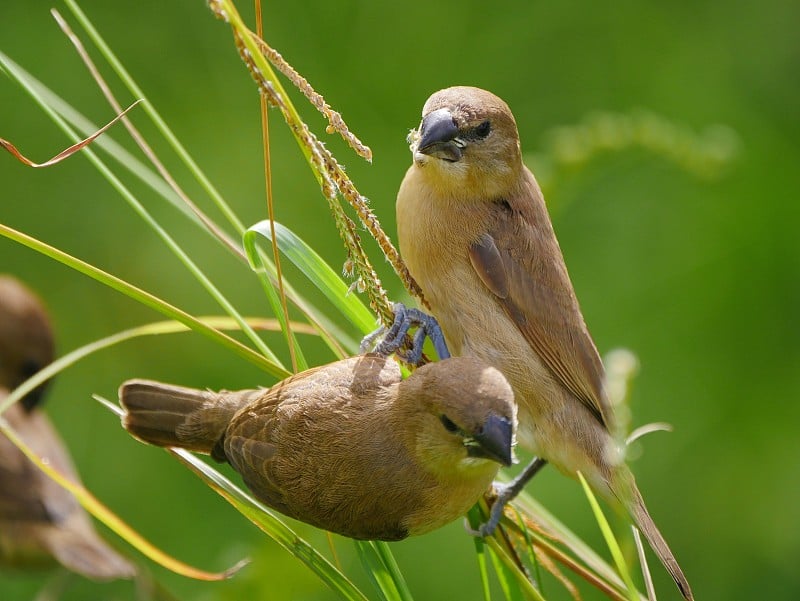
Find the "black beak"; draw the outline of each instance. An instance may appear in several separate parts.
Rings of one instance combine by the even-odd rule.
[[[510,466],[513,462],[512,448],[513,438],[513,427],[510,420],[492,414],[477,433],[473,435],[467,446],[469,456],[486,458],[497,462],[505,466]]]
[[[443,108],[430,113],[423,118],[420,130],[420,137],[417,148],[417,152],[452,162],[458,161],[462,154],[461,147],[455,143],[455,139],[458,135],[459,131],[449,110]]]

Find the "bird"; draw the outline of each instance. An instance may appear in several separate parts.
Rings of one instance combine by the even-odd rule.
[[[135,576],[136,568],[99,537],[89,517],[74,496],[44,474],[4,435],[0,432],[0,564],[16,567],[47,567],[57,562],[72,571],[93,580],[129,579]],[[51,362],[54,356],[54,339],[49,318],[42,303],[33,292],[12,276],[0,274],[0,403],[21,383]],[[49,420],[39,407],[43,400],[46,385],[42,385],[3,412],[1,416],[19,436],[26,445],[69,480],[79,483],[79,477],[67,449]]]
[[[547,461],[574,478],[579,471],[600,496],[624,506],[687,599],[693,598],[689,583],[647,510],[629,469],[624,462],[624,445],[617,443],[613,411],[604,388],[604,368],[581,312],[540,188],[531,172],[523,163],[516,121],[507,104],[495,94],[477,87],[457,86],[437,91],[423,104],[421,125],[407,136],[413,160],[399,188],[395,207],[400,254],[423,294],[434,323],[423,324],[427,330],[438,324],[451,355],[474,357],[500,370],[511,384],[519,411],[518,443],[537,456],[517,480],[501,492],[491,519],[480,532],[489,534],[502,516],[502,507]],[[405,307],[399,304],[398,321]]]
[[[391,541],[432,531],[462,516],[490,487],[500,466],[512,464],[516,411],[510,386],[500,372],[473,358],[455,358],[422,366],[404,379],[395,359],[368,353],[305,370],[266,389],[212,392],[138,379],[123,382],[119,391],[123,427],[137,439],[154,445],[181,448],[210,455],[215,460],[229,463],[260,502],[286,515],[312,525],[350,538]]]

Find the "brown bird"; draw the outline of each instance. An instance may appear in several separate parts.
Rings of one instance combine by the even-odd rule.
[[[452,359],[421,367],[404,380],[395,360],[367,354],[304,371],[270,388],[216,393],[140,380],[127,381],[120,388],[120,402],[126,411],[122,424],[135,437],[152,444],[190,449],[231,464],[258,499],[288,516],[355,539],[396,540],[429,532],[465,514],[489,487],[501,464],[510,466],[516,416],[512,390],[500,372],[471,358]]]
[[[70,570],[92,579],[101,580],[134,577],[135,568],[104,542],[94,529],[89,517],[74,497],[39,470],[8,438],[0,433],[0,563],[22,567],[51,564],[57,561]],[[0,276],[0,402],[17,386],[52,360],[54,354],[53,337],[48,317],[40,301],[17,280],[8,276]],[[36,406],[41,401],[43,389],[39,388],[5,411],[2,416],[30,448],[67,478],[79,483],[79,477],[64,445],[47,418]]]
[[[602,497],[622,502],[676,582],[686,600],[692,598],[690,587],[673,555],[647,511],[620,449],[613,436],[613,415],[604,388],[604,369],[581,312],[539,188],[531,172],[523,164],[515,119],[505,102],[489,92],[473,87],[453,87],[434,93],[423,106],[421,127],[408,136],[414,160],[401,185],[397,200],[398,237],[402,256],[423,293],[453,355],[474,357],[499,369],[511,383],[519,409],[519,442],[538,456],[519,481],[501,493],[501,500],[483,533],[489,533],[500,518],[502,507],[546,461],[573,477],[579,470]]]

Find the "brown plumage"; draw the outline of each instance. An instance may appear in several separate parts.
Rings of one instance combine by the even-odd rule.
[[[139,380],[126,381],[120,389],[120,401],[126,412],[122,424],[133,435],[146,442],[195,450],[231,464],[259,500],[289,516],[351,538],[393,540],[429,532],[463,515],[489,487],[501,464],[510,465],[516,417],[512,390],[503,376],[495,369],[469,357],[453,359],[422,367],[403,381],[395,360],[367,354],[305,371],[266,389],[216,393]]]
[[[613,416],[604,388],[603,366],[585,324],[539,188],[531,172],[523,164],[515,119],[505,102],[483,89],[457,86],[436,92],[425,103],[420,131],[412,131],[409,140],[414,160],[400,187],[397,200],[398,235],[401,253],[443,330],[452,355],[475,357],[500,369],[512,385],[519,410],[519,443],[571,476],[580,470],[598,493],[623,503],[675,580],[685,598],[692,599],[690,587],[668,547],[645,508],[633,479],[612,436]]]
[[[89,517],[74,497],[44,474],[32,463],[4,436],[0,433],[0,563],[22,567],[53,564],[55,559],[68,569],[92,579],[101,580],[133,577],[135,568],[106,544],[96,533]],[[54,353],[52,333],[47,315],[39,300],[17,280],[7,276],[0,276],[0,402],[19,384],[51,361]],[[41,400],[42,389],[38,389],[4,412],[2,416],[29,447],[69,479],[79,483],[79,478],[65,447],[47,418],[36,406]]]

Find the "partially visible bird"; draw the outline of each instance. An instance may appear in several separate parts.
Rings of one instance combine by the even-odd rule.
[[[604,389],[603,366],[587,329],[540,191],[532,173],[523,164],[516,122],[506,102],[489,92],[475,87],[452,87],[434,93],[424,105],[420,128],[408,136],[413,160],[399,189],[396,206],[400,252],[443,331],[447,346],[454,356],[472,356],[498,368],[511,383],[519,409],[519,442],[539,457],[525,472],[529,476],[547,461],[573,477],[579,470],[602,497],[623,503],[687,599],[692,599],[691,587],[647,510],[613,435],[613,414]],[[505,501],[517,491],[512,487],[500,495]],[[496,510],[486,532],[492,529],[500,515]]]
[[[0,564],[23,567],[49,565],[58,562],[70,570],[93,580],[132,578],[136,568],[104,542],[96,532],[89,517],[74,497],[44,474],[4,435],[0,434]],[[32,292],[11,276],[0,276],[0,402],[18,385],[52,361],[54,353],[53,337],[48,317],[41,303]],[[42,401],[43,387],[26,396],[22,401],[8,408],[2,416],[31,449],[67,478],[79,483],[79,477],[65,447],[47,418],[37,406]]]
[[[375,354],[346,359],[299,373],[268,389],[210,392],[141,380],[126,381],[120,388],[120,403],[126,411],[122,425],[135,437],[152,444],[190,449],[231,464],[258,499],[284,514],[326,530],[357,539],[397,540],[435,530],[462,515],[487,491],[500,466],[511,464],[516,413],[511,388],[500,372],[472,358],[456,358],[424,366],[403,380],[396,361]]]

